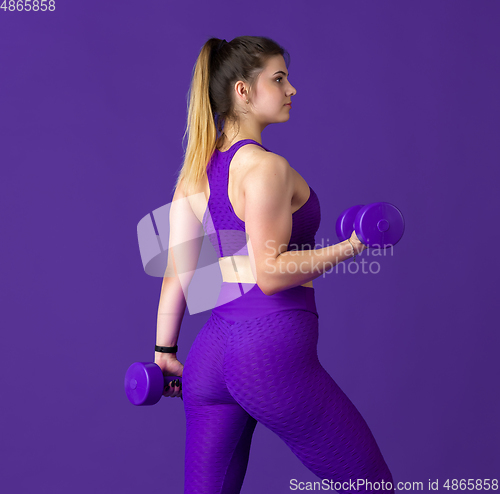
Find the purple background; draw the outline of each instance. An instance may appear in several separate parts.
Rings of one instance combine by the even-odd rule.
[[[444,481],[448,478],[496,478],[500,477],[498,280],[499,90],[499,2],[470,0],[318,2],[206,2],[57,0],[55,12],[0,12],[0,105],[2,241],[1,397],[2,491],[12,493],[114,493],[161,492],[183,493],[185,420],[182,400],[164,399],[154,407],[132,407],[122,390],[125,371],[132,362],[152,360],[161,279],[145,275],[139,253],[136,228],[141,217],[171,201],[175,174],[182,161],[187,95],[192,69],[201,46],[211,35],[231,40],[240,35],[266,35],[281,43],[291,53],[290,80],[297,90],[289,122],[268,127],[262,135],[264,146],[285,157],[315,190],[321,201],[322,220],[316,243],[337,244],[334,227],[337,214],[350,205],[384,200],[398,205],[406,218],[406,233],[391,257],[375,258],[366,252],[360,258],[381,263],[379,274],[330,274],[315,281],[320,327],[319,360],[362,413],[373,432],[396,481]],[[289,479],[317,480],[274,434],[258,424],[242,493],[289,493]],[[185,316],[178,344],[181,362],[210,312]]]

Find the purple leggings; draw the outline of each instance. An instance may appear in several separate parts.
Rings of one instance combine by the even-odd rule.
[[[258,421],[278,435],[307,468],[321,479],[331,479],[335,482],[364,479],[374,482],[378,481],[393,482],[391,474],[367,424],[353,404],[321,365],[317,357],[318,321],[313,288],[300,286],[267,297],[256,285],[239,298],[213,309],[210,317],[199,333],[186,359],[183,374],[183,399],[186,415],[185,494],[236,494],[240,492],[247,467],[252,436]],[[223,283],[220,299],[240,287],[234,283]],[[352,492],[348,489],[337,492]]]

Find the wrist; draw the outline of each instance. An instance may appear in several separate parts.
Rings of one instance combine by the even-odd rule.
[[[167,360],[169,359],[174,360],[176,359],[176,355],[178,348],[177,344],[176,344],[172,346],[164,346],[156,344],[155,345],[155,360],[159,359],[162,360]]]
[[[165,353],[176,353],[178,349],[178,348],[177,344],[176,344],[172,346],[166,346],[155,344],[155,350],[156,352]]]
[[[355,257],[358,253],[356,243],[353,239],[346,239],[345,242],[345,253],[351,257]]]
[[[177,358],[176,353],[167,353],[159,352],[155,351],[155,362],[159,361],[176,360],[177,360]]]
[[[360,240],[352,238],[349,238],[347,241],[352,255],[354,256],[360,254],[367,247]]]

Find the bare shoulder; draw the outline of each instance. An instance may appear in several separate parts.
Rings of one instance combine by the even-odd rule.
[[[274,211],[283,206],[290,208],[295,187],[293,169],[285,158],[277,154],[268,152],[258,154],[249,165],[243,179],[242,183],[245,205],[245,218],[249,208],[261,208]]]
[[[257,146],[247,146],[257,148],[260,150],[249,150],[249,154],[245,156],[245,171],[243,183],[243,188],[259,186],[264,182],[270,183],[275,183],[276,180],[280,182],[289,182],[292,177],[293,170],[287,160],[283,157],[275,153],[265,151]]]

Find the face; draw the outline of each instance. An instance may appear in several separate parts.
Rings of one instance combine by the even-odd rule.
[[[270,59],[264,69],[259,76],[249,97],[250,105],[245,105],[259,122],[265,126],[269,123],[282,122],[287,121],[290,117],[291,106],[286,104],[291,102],[291,97],[296,94],[296,90],[290,83],[288,77],[288,71],[283,57],[279,55]]]

